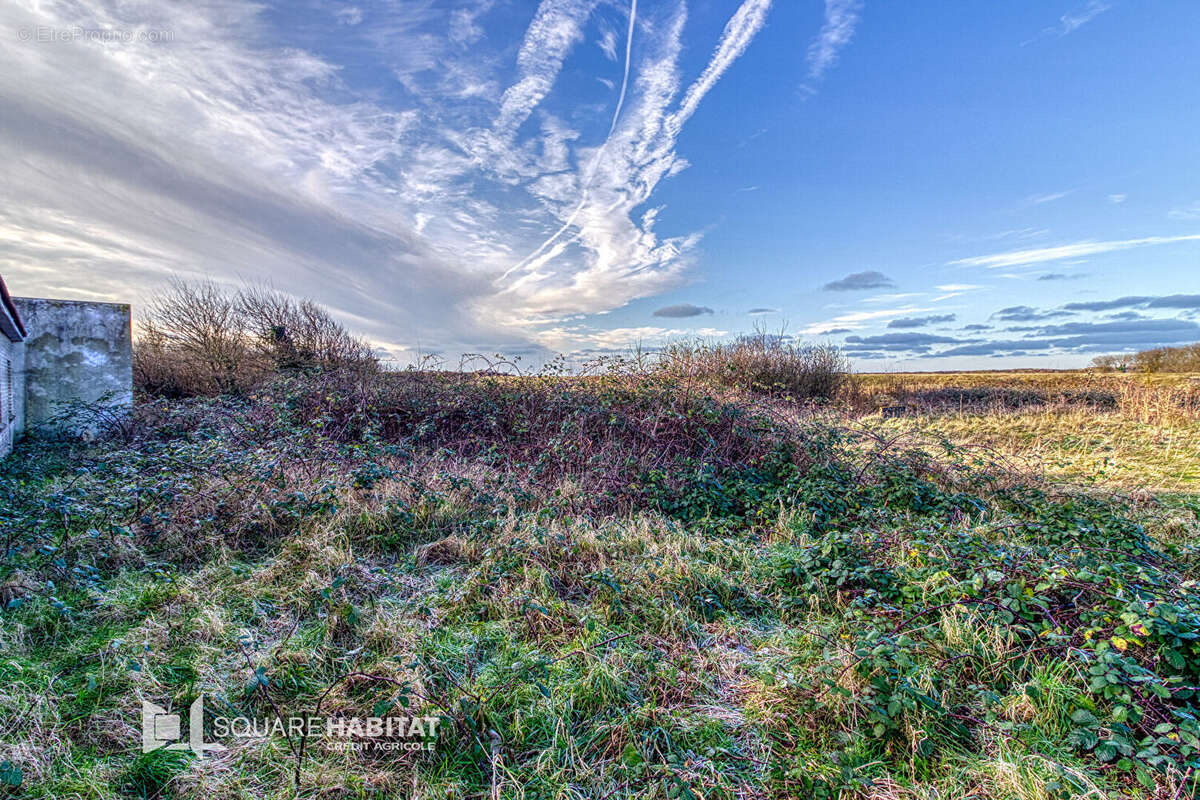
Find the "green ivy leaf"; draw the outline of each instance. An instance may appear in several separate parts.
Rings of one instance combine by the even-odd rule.
[[[10,760],[0,761],[0,786],[18,787],[22,784],[23,778],[23,774],[20,768],[13,764]]]

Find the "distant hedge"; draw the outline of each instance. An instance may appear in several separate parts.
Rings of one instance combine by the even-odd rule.
[[[1132,354],[1099,356],[1093,360],[1093,367],[1105,371],[1160,373],[1181,373],[1200,372],[1200,342],[1182,346],[1151,349]]]

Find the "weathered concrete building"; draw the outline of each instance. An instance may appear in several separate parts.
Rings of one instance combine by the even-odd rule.
[[[0,381],[0,458],[7,455],[16,439],[27,429],[41,428],[62,415],[72,401],[102,403],[118,412],[132,407],[132,355],[130,306],[119,304],[11,297],[0,278]]]
[[[0,458],[5,457],[11,450],[16,437],[24,429],[24,344],[26,333],[22,320],[3,282],[0,277]]]

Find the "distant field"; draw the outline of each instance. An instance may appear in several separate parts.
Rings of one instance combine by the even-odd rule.
[[[1133,490],[1200,493],[1200,375],[1151,375],[1023,371],[991,372],[865,374],[858,376],[858,408],[869,415],[886,406],[897,417],[872,422],[886,431],[921,431],[962,444],[985,446],[1029,470],[1055,480]]]
[[[861,373],[856,377],[870,388],[884,390],[895,385],[906,385],[912,387],[944,387],[949,386],[978,387],[1071,388],[1090,386],[1107,386],[1136,385],[1166,387],[1179,387],[1200,384],[1200,374],[1174,374],[1103,373],[1089,370],[1067,371],[1016,370],[1012,371],[907,372],[883,373]]]

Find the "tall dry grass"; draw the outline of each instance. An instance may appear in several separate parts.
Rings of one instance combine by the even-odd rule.
[[[1169,424],[1176,421],[1200,419],[1200,380],[1190,380],[1186,383],[1170,384],[1149,384],[1138,381],[1122,381],[1117,383],[1116,396],[1119,409],[1124,414],[1140,422],[1151,424]]]
[[[659,371],[671,377],[794,400],[833,399],[850,378],[849,363],[838,348],[828,345],[797,344],[780,335],[759,332],[727,343],[707,343],[699,341],[681,341],[670,344],[661,351],[657,365]]]
[[[1200,419],[1200,379],[1180,376],[1165,380],[1161,376],[1119,375],[1080,371],[1055,373],[951,373],[864,375],[845,385],[839,399],[852,413],[869,414],[888,406],[902,407],[907,414],[928,415],[955,414],[999,414],[1022,411],[1042,411],[1051,412],[1084,410],[1096,413],[1118,413],[1131,419],[1149,424],[1169,424],[1173,422]]]

